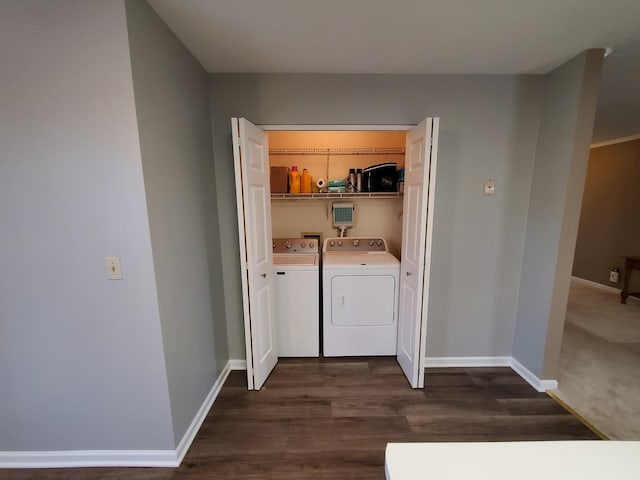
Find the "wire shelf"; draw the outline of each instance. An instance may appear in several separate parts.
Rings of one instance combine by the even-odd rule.
[[[284,193],[271,193],[271,200],[300,200],[323,199],[344,199],[348,198],[355,199],[379,199],[400,198],[404,194],[397,192],[364,192],[360,193],[302,193],[298,194]]]
[[[367,155],[371,156],[378,155],[405,155],[405,148],[273,148],[269,150],[269,154],[277,156],[292,155],[296,155],[300,156],[305,155],[342,155],[346,156],[357,155]]]

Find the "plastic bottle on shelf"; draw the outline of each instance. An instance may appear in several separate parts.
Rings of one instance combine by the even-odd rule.
[[[311,175],[309,173],[307,169],[303,169],[303,170],[301,178],[301,192],[304,193],[312,193],[311,179]]]
[[[349,175],[347,178],[346,186],[346,190],[348,193],[352,193],[355,191],[356,183],[356,170],[352,167],[349,171]]]
[[[300,193],[301,185],[301,181],[297,166],[292,166],[289,175],[289,193],[295,194]]]
[[[356,187],[355,191],[359,193],[362,192],[362,173],[363,175],[362,169],[357,169],[356,172]]]

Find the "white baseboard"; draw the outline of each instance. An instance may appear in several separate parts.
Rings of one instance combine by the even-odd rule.
[[[426,357],[425,364],[427,368],[446,367],[478,367],[501,366],[511,366],[511,357],[491,356],[486,357]]]
[[[246,370],[247,368],[247,364],[246,360],[242,359],[231,359],[229,360],[230,370]]]
[[[0,452],[0,468],[65,468],[88,467],[175,467],[179,465],[175,450],[79,450],[77,451],[34,451]]]
[[[232,360],[229,360],[225,365],[175,450],[89,450],[67,451],[34,451],[0,452],[0,468],[61,468],[84,467],[178,467],[192,443],[197,433],[213,404],[231,370]]]
[[[636,140],[640,139],[640,134],[636,134],[636,135],[629,136],[611,140],[592,144],[590,146],[591,149],[596,148],[613,145],[615,144],[627,142]]]
[[[572,280],[582,284],[610,292],[620,294],[621,289],[602,284],[589,280],[574,276],[571,276]]]
[[[179,466],[187,452],[213,404],[220,392],[231,370],[231,359],[225,365],[222,370],[204,401],[184,435],[176,448],[177,466]]]
[[[175,467],[179,466],[221,390],[231,370],[246,370],[246,361],[235,359],[227,362],[175,450],[101,450],[0,452],[0,468],[60,468],[83,467]],[[539,392],[557,389],[557,380],[541,380],[514,358],[510,357],[426,357],[425,362],[427,368],[442,367],[470,367],[509,366]]]
[[[541,380],[514,358],[509,356],[503,356],[495,357],[490,356],[486,357],[426,357],[425,364],[427,368],[448,367],[510,367],[534,388],[540,392],[557,389],[558,384],[556,380]]]
[[[558,385],[557,380],[548,379],[546,380],[541,380],[514,358],[509,356],[477,356],[472,357],[425,357],[425,364],[426,368],[449,367],[510,367],[534,388],[540,392],[557,389]],[[246,360],[230,360],[231,370],[242,370],[246,369]]]
[[[534,388],[539,392],[544,392],[548,390],[552,390],[557,389],[558,385],[557,380],[547,379],[548,380],[540,379],[528,369],[517,360],[513,357],[511,360],[511,368],[517,373]]]

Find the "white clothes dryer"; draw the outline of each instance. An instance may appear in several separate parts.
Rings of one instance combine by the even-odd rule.
[[[397,355],[397,328],[400,261],[388,251],[386,241],[382,238],[355,238],[342,237],[326,239],[323,245],[322,275],[323,279],[323,356],[370,356]]]

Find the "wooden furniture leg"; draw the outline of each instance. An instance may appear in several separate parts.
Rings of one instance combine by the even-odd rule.
[[[629,292],[629,287],[633,270],[640,270],[640,256],[624,256],[625,262],[625,273],[624,284],[623,288],[621,292],[621,303],[626,304],[627,302],[627,298],[630,296],[640,297],[640,291],[634,292]]]
[[[623,288],[621,292],[621,303],[626,305],[629,294],[628,288],[630,282],[632,267],[632,262],[628,259],[626,259],[625,264],[625,275]]]

